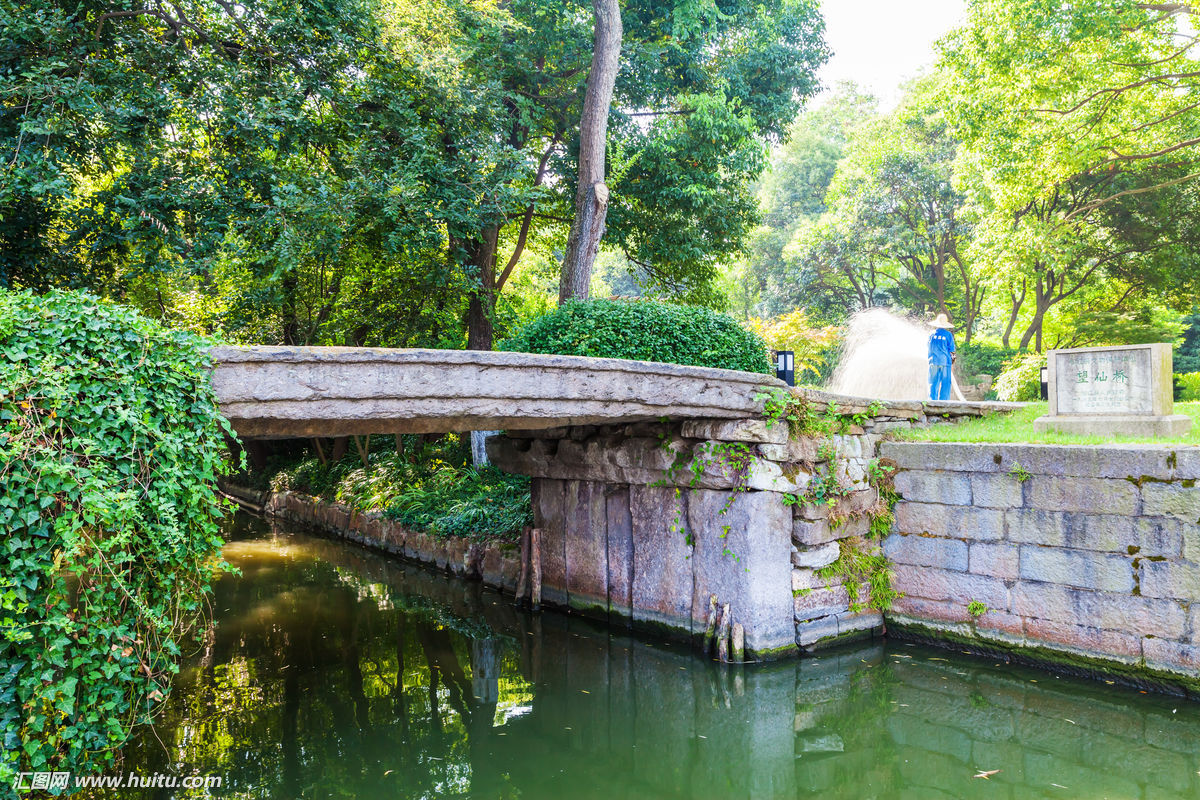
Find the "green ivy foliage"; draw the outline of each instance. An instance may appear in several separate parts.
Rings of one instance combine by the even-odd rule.
[[[5,531],[0,556],[0,785],[11,785],[14,771],[64,770],[87,774],[110,764],[134,725],[146,721],[168,690],[184,640],[203,617],[213,571],[223,568],[218,522],[225,512],[214,485],[225,466],[225,437],[232,433],[216,404],[204,342],[192,335],[166,330],[130,310],[72,291],[45,295],[0,291],[0,527]]]
[[[760,337],[740,326],[732,317],[703,308],[658,302],[605,299],[567,302],[554,311],[528,323],[502,344],[501,349],[512,351],[617,358],[720,368],[770,374],[774,370],[766,346]]]

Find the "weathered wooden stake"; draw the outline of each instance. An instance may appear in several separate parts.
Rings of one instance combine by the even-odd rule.
[[[398,431],[394,434],[395,438],[395,451],[397,456],[403,456],[404,452],[404,444],[402,434]]]
[[[540,609],[542,585],[541,560],[540,546],[541,534],[540,529],[534,528],[530,532],[531,578],[532,583],[531,604],[534,610]]]
[[[732,623],[731,634],[732,656],[733,661],[739,663],[744,661],[744,626],[740,623]]]
[[[710,594],[708,617],[707,618],[707,625],[703,640],[703,653],[709,656],[712,652],[712,646],[716,631],[718,620],[718,599],[716,594]]]
[[[362,464],[365,470],[369,465],[369,435],[364,437],[354,436],[353,440]]]
[[[515,598],[518,605],[526,595],[529,573],[530,547],[530,528],[523,528],[521,536],[520,551],[520,571],[516,588]]]
[[[720,662],[729,662],[729,646],[731,619],[730,608],[730,604],[726,603],[722,607],[717,636],[717,657]]]
[[[313,437],[311,440],[316,450],[320,462],[323,467],[327,464],[327,459],[324,452],[319,438]]]

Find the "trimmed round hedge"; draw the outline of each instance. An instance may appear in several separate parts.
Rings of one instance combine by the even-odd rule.
[[[703,308],[658,302],[602,299],[586,301],[569,301],[550,313],[532,320],[499,346],[508,351],[615,358],[719,368],[769,374],[774,370],[766,345],[758,335],[745,329],[729,316]]]

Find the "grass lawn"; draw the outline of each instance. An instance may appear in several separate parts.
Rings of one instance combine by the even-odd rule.
[[[1193,421],[1192,429],[1184,436],[1158,439],[1145,437],[1078,435],[1059,433],[1034,433],[1033,421],[1047,412],[1047,403],[1031,404],[1011,414],[997,414],[956,424],[942,424],[902,432],[898,438],[910,441],[1028,443],[1055,444],[1085,444],[1134,443],[1200,445],[1200,402],[1181,402],[1174,405],[1174,413],[1189,415]]]

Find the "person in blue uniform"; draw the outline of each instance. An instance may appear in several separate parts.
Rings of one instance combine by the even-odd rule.
[[[949,400],[951,393],[951,371],[956,355],[956,346],[952,331],[953,326],[945,313],[940,313],[931,324],[935,329],[929,338],[928,349],[930,400]]]

